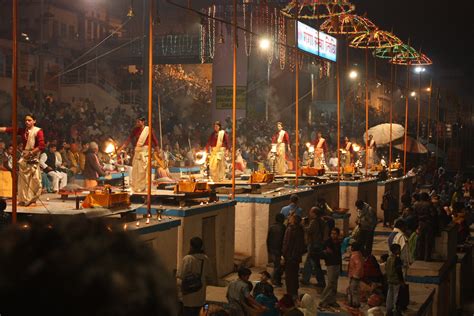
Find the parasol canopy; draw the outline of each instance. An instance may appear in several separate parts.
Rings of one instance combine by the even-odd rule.
[[[344,14],[327,18],[321,25],[319,29],[330,34],[340,34],[357,35],[377,30],[377,26],[373,22],[366,18],[353,14]]]
[[[437,144],[430,143],[426,143],[425,146],[429,152],[430,152],[438,156],[439,157],[444,158],[445,156],[445,152],[437,146],[435,145]]]
[[[409,136],[407,136],[407,146],[406,151],[415,154],[426,154],[428,151],[426,147],[420,142],[413,138]],[[405,143],[401,142],[394,145],[394,148],[396,148],[402,151],[404,150],[404,144]]]
[[[368,130],[368,134],[373,136],[375,143],[379,146],[386,145],[390,143],[390,123],[384,123],[372,127]],[[404,135],[404,127],[399,124],[392,124],[392,142],[403,137]],[[363,138],[365,141],[366,137],[366,133],[364,133]]]
[[[282,14],[288,17],[293,18],[296,16],[301,19],[323,19],[329,17],[340,15],[354,11],[355,6],[347,0],[293,0],[287,4],[281,11]]]

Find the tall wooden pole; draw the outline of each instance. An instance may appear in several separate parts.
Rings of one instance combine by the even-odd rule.
[[[236,104],[237,82],[237,0],[233,0],[233,61],[233,94],[232,101],[233,99],[232,106],[232,199],[236,198],[235,197],[235,167],[236,145]]]
[[[389,161],[388,167],[389,171],[389,175],[391,174],[390,171],[392,163],[392,133],[393,117],[394,87],[394,83],[396,80],[396,66],[392,64],[390,64],[391,76],[391,97],[390,101],[389,118],[390,129],[389,136],[389,152],[388,163]],[[394,70],[395,67],[395,72]]]
[[[429,91],[428,108],[428,112],[427,129],[427,141],[429,144],[430,140],[430,135],[431,121],[430,123],[431,117],[431,107],[432,89],[432,77],[430,80]]]
[[[420,125],[421,100],[421,71],[419,72],[418,81],[418,90],[417,115],[417,129],[416,136],[417,140],[419,139]]]
[[[410,76],[409,71],[410,73],[410,68],[408,63],[407,66],[407,80],[406,84],[405,107],[405,121],[404,142],[404,147],[403,170],[404,176],[406,173],[406,165],[407,149],[408,119],[408,115],[409,95],[409,88],[410,84],[409,82]]]
[[[338,182],[340,179],[340,172],[341,174],[340,165],[340,104],[340,60],[337,56],[336,66],[336,70],[337,90],[337,152],[338,164],[337,168],[338,172]]]
[[[368,153],[369,141],[368,130],[369,110],[368,85],[368,74],[369,76],[368,69],[368,49],[365,49],[365,102],[366,126],[365,143],[366,143],[365,150],[365,177],[369,176],[368,175]]]
[[[437,101],[436,120],[436,151],[435,153],[436,167],[438,167],[438,163],[439,139],[439,122],[440,104],[440,89],[438,86]]]
[[[17,133],[18,129],[17,122],[17,96],[18,74],[18,21],[18,0],[13,0],[12,5],[12,39],[13,41],[12,46],[13,50],[12,63],[12,118],[11,116],[12,124],[12,142],[13,148],[12,171],[12,222],[14,225],[17,221],[17,173],[18,165],[16,157],[17,153],[18,144],[17,143]]]
[[[296,138],[295,143],[295,169],[296,173],[295,182],[295,186],[298,187],[298,183],[299,161],[299,108],[299,54],[297,49],[295,48],[296,59],[296,63],[295,78],[296,76],[295,85],[295,96],[296,100],[295,107],[295,134]],[[297,31],[296,29],[296,33],[297,35]]]
[[[148,150],[147,173],[147,217],[151,216],[151,182],[152,166],[151,162],[152,156],[152,141],[153,137],[152,110],[152,79],[153,57],[153,0],[149,0],[149,13],[148,30],[148,127],[149,131],[148,138]]]
[[[295,186],[297,189],[298,185],[299,161],[299,58],[298,49],[299,48],[295,47],[296,62],[295,79],[295,135]],[[298,35],[298,3],[297,1],[296,6],[295,33],[297,37]]]

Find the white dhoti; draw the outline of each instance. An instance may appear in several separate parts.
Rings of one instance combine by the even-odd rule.
[[[278,143],[277,146],[277,151],[275,161],[275,172],[278,174],[285,174],[287,170],[286,159],[286,154],[285,143]]]
[[[367,153],[367,163],[369,168],[376,164],[376,154],[374,149],[372,148],[368,148]]]
[[[18,202],[24,204],[28,205],[35,202],[40,197],[42,189],[41,180],[41,173],[40,169],[39,162],[28,162],[24,159],[20,159],[18,164],[19,168],[18,179]]]
[[[320,169],[324,168],[325,164],[324,155],[324,153],[323,149],[317,148],[316,147],[314,154],[315,155],[314,162],[314,167]]]
[[[225,150],[223,147],[217,148],[219,147],[213,147],[211,150],[211,154],[209,158],[209,166],[210,178],[214,181],[220,181],[224,180],[225,176]]]
[[[136,147],[132,162],[131,183],[131,187],[133,192],[141,192],[145,191],[147,184],[147,172],[148,150],[148,146],[144,146],[140,147]]]

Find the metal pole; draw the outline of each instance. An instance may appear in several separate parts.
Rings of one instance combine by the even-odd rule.
[[[148,151],[147,174],[147,216],[150,217],[151,215],[151,172],[152,166],[151,162],[152,154],[152,141],[153,137],[152,114],[152,79],[153,57],[153,0],[149,0],[149,13],[148,30],[148,66],[148,123],[149,127],[148,144]]]
[[[366,124],[366,131],[365,140],[366,144],[365,149],[365,177],[369,176],[368,175],[368,148],[369,144],[368,129],[369,111],[368,84],[368,49],[365,49],[365,79],[365,104]]]
[[[299,160],[299,120],[298,116],[299,112],[299,57],[298,50],[295,46],[296,61],[295,80],[295,99],[296,97],[295,104],[295,144],[295,186],[297,189],[298,185]],[[298,34],[298,3],[297,1],[296,9],[295,30],[295,34]]]
[[[396,81],[396,68],[393,64],[389,64],[391,65],[391,98],[390,103],[389,120],[390,126],[389,147],[389,155],[388,159],[389,163],[388,166],[389,174],[390,176],[390,172],[392,163],[392,135],[393,115],[393,108],[394,88],[394,81]],[[395,71],[394,73],[394,69],[395,67]]]
[[[338,173],[338,182],[340,179],[340,172],[341,174],[340,165],[340,104],[340,62],[339,57],[336,62],[336,70],[337,90],[337,153],[338,163],[337,167]]]
[[[404,142],[404,153],[403,170],[404,176],[406,173],[406,166],[407,148],[407,144],[408,124],[408,113],[409,95],[408,97],[410,84],[409,81],[410,78],[409,73],[410,69],[409,68],[409,64],[407,64],[407,75],[406,90],[405,101],[406,99],[405,106],[405,121]]]
[[[162,126],[161,109],[161,99],[159,93],[158,96],[158,106],[159,124],[159,128],[160,144],[160,148],[162,151],[163,147],[162,130]]]
[[[271,64],[267,62],[267,91],[265,109],[265,119],[267,122],[269,118],[268,115],[269,107],[270,89],[270,72]]]
[[[237,80],[237,0],[233,0],[233,61],[233,86],[232,109],[232,199],[236,198],[235,197],[235,166],[236,144],[236,114]]]
[[[13,0],[12,5],[12,48],[13,50],[12,63],[12,130],[13,128],[12,135],[13,152],[12,167],[12,222],[14,225],[17,221],[17,173],[18,165],[16,157],[18,145],[17,142],[17,133],[18,129],[17,122],[17,96],[18,74],[18,27],[17,23],[18,19],[18,0]]]
[[[419,138],[420,122],[420,118],[421,92],[421,72],[419,72],[418,81],[418,90],[417,115],[417,132],[416,137],[418,141]]]
[[[296,174],[295,181],[295,187],[298,187],[298,183],[299,161],[299,120],[298,116],[299,110],[299,56],[297,48],[296,51],[296,66],[295,75],[296,79],[295,88],[296,101],[295,106],[295,127],[296,131],[295,150],[295,170]]]
[[[440,88],[438,87],[437,99],[436,126],[436,151],[435,153],[436,167],[438,167],[438,163],[439,139],[439,120],[440,102]]]
[[[430,134],[431,122],[430,124],[431,116],[431,107],[432,89],[432,77],[430,80],[429,92],[428,107],[428,112],[427,129],[427,141],[429,144],[430,140]]]

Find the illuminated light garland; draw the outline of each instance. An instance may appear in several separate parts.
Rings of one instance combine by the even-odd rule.
[[[206,40],[206,36],[205,32],[206,28],[201,23],[200,29],[201,27],[201,44],[200,55],[201,63],[205,63],[206,58],[205,57]]]
[[[278,22],[279,28],[279,33],[278,40],[280,44],[279,45],[279,53],[280,65],[280,69],[283,70],[285,69],[286,61],[286,46],[282,43],[286,43],[286,27],[285,18],[284,16],[280,14],[279,17],[279,24]]]
[[[252,41],[253,21],[252,23],[253,17],[253,12],[254,11],[250,10],[250,16],[251,17],[247,18],[247,9],[248,4],[244,2],[243,7],[243,13],[244,25],[245,29],[249,29],[251,31],[249,32],[244,32],[244,39],[245,51],[247,56],[250,56],[251,52]],[[247,25],[247,20],[248,18],[249,24],[250,25]]]
[[[367,32],[357,36],[349,43],[350,47],[361,49],[372,49],[392,47],[403,44],[399,38],[392,34],[392,33],[380,30],[374,30],[376,31]]]
[[[349,13],[355,10],[355,6],[349,2],[345,0],[293,0],[284,7],[281,11],[283,15],[293,18],[297,15],[301,19],[321,19],[344,14]]]
[[[208,16],[212,16],[212,18],[208,18],[208,40],[209,52],[209,56],[212,60],[214,58],[215,48],[215,29],[216,19],[215,21],[216,13],[216,7],[217,6],[213,5],[208,9]]]
[[[433,61],[424,54],[420,52],[416,52],[417,56],[412,54],[411,50],[410,52],[402,52],[394,56],[390,61],[390,63],[397,65],[423,66],[431,65]]]
[[[278,38],[278,12],[276,8],[274,8],[274,14],[273,12],[274,18],[274,32],[273,36],[274,40],[273,47],[274,45],[273,53],[274,51],[274,58],[277,59],[279,58],[278,53],[278,47],[276,41]]]
[[[374,31],[378,28],[373,22],[366,18],[357,15],[351,14],[342,14],[342,15],[330,17],[325,20],[320,26],[320,30],[325,32],[329,34],[338,34],[357,35],[362,34],[368,32]]]

